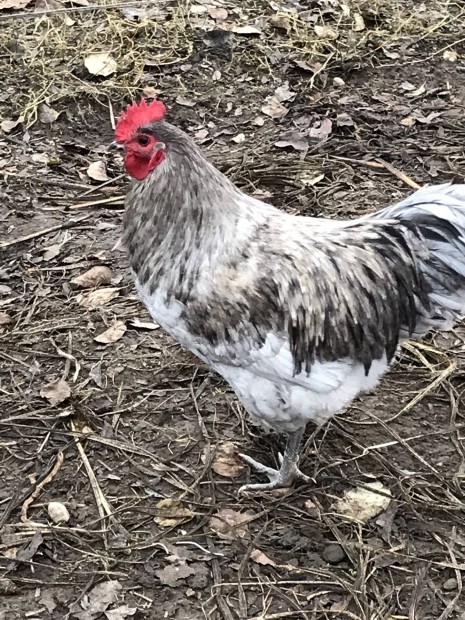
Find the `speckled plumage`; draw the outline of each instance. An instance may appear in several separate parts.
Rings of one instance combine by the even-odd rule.
[[[433,326],[448,328],[465,309],[465,185],[426,187],[395,206],[350,222],[291,216],[242,193],[204,158],[199,149],[184,133],[163,121],[141,128],[166,144],[166,159],[142,181],[134,183],[128,195],[124,223],[124,237],[139,293],[153,316],[178,341],[198,355],[229,382],[253,418],[278,431],[293,432],[311,420],[321,424],[346,405],[361,391],[372,389],[390,365],[401,338],[423,335]]]

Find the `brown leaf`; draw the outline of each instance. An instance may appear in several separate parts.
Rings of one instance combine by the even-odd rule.
[[[155,573],[158,577],[163,585],[166,585],[170,587],[174,587],[178,586],[178,580],[185,579],[191,575],[195,574],[195,570],[186,564],[173,565],[171,564],[160,570],[155,570]]]
[[[143,88],[142,93],[146,98],[157,98],[161,93],[161,91],[151,86],[147,86]]]
[[[209,10],[209,14],[211,18],[216,20],[217,21],[223,21],[227,19],[228,17],[228,12],[225,8],[219,7],[218,8],[214,7]]]
[[[95,266],[71,280],[71,284],[81,288],[92,288],[111,283],[112,273],[108,267],[102,266]]]
[[[78,304],[84,307],[89,309],[93,309],[104,305],[115,298],[119,295],[119,288],[103,288],[97,290],[86,293],[81,293],[77,296],[76,300]]]
[[[107,181],[109,177],[107,175],[105,163],[102,161],[95,161],[90,164],[87,169],[87,175],[92,179],[98,181],[103,182]]]
[[[44,251],[43,258],[46,261],[52,260],[54,258],[59,255],[62,245],[61,243],[57,243],[47,247]]]
[[[109,606],[117,600],[118,595],[122,588],[120,582],[116,580],[110,580],[97,584],[91,591],[89,595],[84,597],[81,602],[81,607],[83,607],[83,611],[73,611],[73,616],[81,620],[96,620],[102,613],[106,611]]]
[[[0,11],[2,10],[13,9],[20,9],[24,8],[29,4],[31,0],[0,0]]]
[[[267,98],[265,105],[261,107],[261,112],[272,118],[280,118],[286,115],[289,110],[283,105],[278,101],[276,97],[272,96]]]
[[[180,95],[175,100],[178,105],[181,105],[187,107],[194,107],[197,103]]]
[[[0,312],[0,326],[10,324],[13,322],[12,318],[8,313],[4,312]]]
[[[2,596],[15,594],[17,590],[17,587],[15,583],[11,580],[10,579],[5,577],[1,577],[0,580],[0,595]]]
[[[318,25],[315,25],[314,28],[316,35],[320,38],[326,39],[335,40],[339,38],[339,33],[334,29],[330,26],[326,25],[322,26]]]
[[[155,505],[156,511],[155,522],[164,527],[170,527],[178,525],[193,518],[195,516],[193,512],[180,501],[171,498],[161,500]]]
[[[400,120],[400,124],[407,127],[410,127],[414,125],[416,121],[414,117],[411,115],[409,115]]]
[[[238,455],[236,446],[231,442],[223,442],[216,448],[214,458],[211,466],[213,470],[218,474],[225,477],[235,478],[239,476],[244,469],[245,465]]]
[[[275,89],[274,95],[278,102],[282,103],[286,101],[291,100],[296,97],[296,92],[289,89],[289,84],[290,83],[286,82],[280,86]]]
[[[219,510],[217,514],[210,519],[210,528],[221,538],[227,540],[241,539],[245,537],[248,532],[248,523],[253,515],[249,512],[242,513],[228,508],[224,508]]]
[[[127,330],[125,323],[121,321],[116,321],[115,323],[102,333],[93,338],[95,341],[104,344],[108,344],[116,342],[121,339]]]
[[[60,113],[55,110],[51,107],[44,103],[39,105],[39,119],[41,123],[47,124],[51,124],[56,121],[60,114]]]
[[[68,383],[64,379],[60,378],[42,387],[40,391],[40,396],[48,400],[51,405],[55,406],[61,403],[71,396],[71,389]]]
[[[284,133],[279,141],[275,143],[275,146],[279,148],[285,148],[290,146],[296,150],[305,152],[309,149],[309,144],[307,140],[304,135],[297,130],[293,129]]]
[[[19,116],[17,120],[7,119],[3,120],[0,124],[1,129],[6,133],[8,133],[18,126],[18,125],[24,121],[24,116]],[[1,9],[1,4],[0,6],[0,11]]]
[[[320,140],[324,140],[328,138],[332,131],[332,124],[331,120],[327,118],[323,118],[320,122],[317,122],[314,126],[310,128],[308,134],[310,138],[314,138]]]
[[[125,620],[129,617],[134,615],[138,610],[134,607],[130,607],[127,605],[123,605],[112,610],[108,610],[104,612],[108,620]]]
[[[160,325],[152,322],[146,321],[142,321],[136,318],[132,320],[131,319],[130,324],[131,326],[137,329],[154,330],[160,329]]]
[[[258,549],[253,549],[250,555],[250,558],[257,563],[263,565],[269,565],[274,566],[277,564],[267,556],[261,551]]]
[[[258,27],[250,25],[244,25],[240,26],[235,26],[231,29],[233,33],[241,35],[256,35],[261,34],[262,31]]]

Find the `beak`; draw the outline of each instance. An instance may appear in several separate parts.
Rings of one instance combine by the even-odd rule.
[[[124,146],[123,144],[116,141],[112,141],[108,146],[108,149],[113,150],[124,150]]]

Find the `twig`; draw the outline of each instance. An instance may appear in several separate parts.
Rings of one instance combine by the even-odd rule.
[[[419,185],[404,173],[396,168],[391,164],[379,158],[376,158],[376,161],[380,163],[386,169],[413,189],[417,190],[422,187]]]
[[[69,228],[74,226],[89,218],[90,214],[82,217],[75,220],[71,220],[42,230],[37,232],[14,239],[10,241],[0,242],[0,250],[10,246],[34,239],[48,234],[52,232]]]
[[[78,204],[72,205],[68,208],[71,210],[86,208],[108,204],[115,203],[115,202],[124,200],[124,196],[120,195],[92,201],[80,203]]]
[[[21,509],[21,521],[24,523],[29,523],[29,518],[27,513],[29,507],[40,495],[42,491],[44,486],[50,482],[55,476],[59,470],[62,464],[64,459],[63,452],[58,452],[56,462],[49,474],[40,482],[32,493],[24,502]]]
[[[83,463],[92,488],[100,518],[105,523],[105,519],[113,514],[113,510],[102,491],[91,465],[90,462],[78,437],[75,437],[75,443]],[[76,432],[74,422],[70,419],[71,431]],[[105,544],[107,544],[106,535],[105,537]]]

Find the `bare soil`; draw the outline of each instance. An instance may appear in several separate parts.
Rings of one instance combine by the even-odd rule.
[[[464,431],[463,403],[465,348],[464,327],[406,347],[382,386],[318,431],[310,427],[301,465],[314,483],[254,498],[238,496],[237,489],[252,476],[233,456],[224,465],[235,477],[220,475],[215,450],[225,444],[273,465],[283,440],[252,428],[229,387],[156,327],[135,295],[123,250],[117,244],[127,183],[120,156],[106,149],[112,138],[111,120],[131,97],[158,92],[169,108],[169,119],[193,135],[213,162],[243,188],[291,212],[338,218],[356,217],[407,196],[416,184],[464,181],[465,32],[461,2],[350,3],[350,17],[338,2],[266,3],[157,3],[167,13],[165,26],[152,15],[130,19],[118,10],[54,2],[44,14],[25,7],[27,20],[0,9],[2,80],[0,111],[4,121],[24,120],[0,133],[1,208],[0,213],[0,517],[0,618],[217,620],[327,619],[400,620],[465,620]],[[365,523],[338,514],[334,503],[349,490],[375,480],[380,481],[393,497],[388,509]],[[94,289],[114,288],[114,297],[99,307],[87,308],[72,279],[97,265],[111,268],[112,282]],[[84,71],[82,59],[96,48],[99,33],[122,69],[113,76],[99,77]],[[272,119],[262,109],[278,87],[288,113]],[[65,504],[70,521],[55,526],[46,509],[51,501]],[[94,338],[120,321],[127,329],[114,343],[102,344]],[[340,36],[309,44],[315,24],[329,24]],[[227,30],[232,25],[255,25],[262,33],[206,34],[211,29]],[[290,130],[309,143],[306,152],[275,144],[288,139]],[[96,161],[104,165],[109,182],[90,179],[87,167]],[[224,8],[228,17],[220,23],[207,11]],[[354,30],[354,13],[363,15],[363,29]],[[124,41],[133,56],[124,64]],[[43,388],[61,378],[64,383],[49,390]]]

